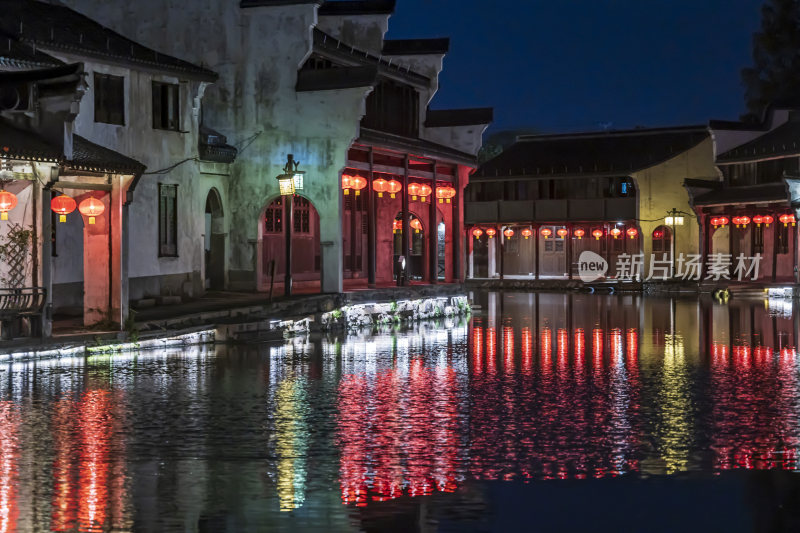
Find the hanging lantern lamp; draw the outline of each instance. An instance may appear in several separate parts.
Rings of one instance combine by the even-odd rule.
[[[51,201],[51,209],[59,215],[59,222],[63,223],[66,222],[66,215],[72,213],[76,208],[76,203],[74,199],[66,195],[60,195],[55,197]]]
[[[390,194],[390,198],[394,199],[396,194],[402,190],[402,186],[400,182],[396,180],[389,180],[387,184],[386,191]]]
[[[496,229],[492,228],[488,228],[486,231],[486,235],[491,239],[495,236],[497,232]]]
[[[795,215],[791,214],[784,214],[779,217],[779,221],[783,223],[786,228],[790,222],[794,227],[796,223],[796,219]]]
[[[540,230],[540,235],[541,235],[546,239],[548,239],[552,234],[552,230],[551,230],[548,228],[544,228]]]
[[[560,239],[561,238],[564,239],[569,233],[569,231],[568,230],[564,228],[559,228],[556,233]]]
[[[94,197],[90,197],[83,200],[80,204],[78,208],[82,215],[88,217],[88,224],[95,224],[96,218],[104,213],[105,207],[101,201]]]
[[[632,239],[636,238],[638,234],[638,230],[637,229],[632,227],[633,228],[629,228],[626,230],[626,234]]]
[[[764,215],[763,217],[762,215],[762,220],[767,228],[771,225],[770,224],[774,222],[774,217],[770,215]]]
[[[422,229],[422,225],[419,219],[414,218],[410,221],[409,226],[415,230],[415,233],[420,233],[421,229]]]
[[[416,183],[410,183],[408,186],[408,193],[411,197],[411,201],[416,201],[420,191],[420,184]]]
[[[436,195],[440,203],[446,202],[451,204],[451,200],[456,194],[455,188],[448,186],[443,186],[441,187],[437,187],[436,191]]]
[[[360,191],[367,186],[367,181],[365,177],[359,176],[353,176],[351,182],[353,191],[355,189],[355,195],[358,196],[360,195]]]
[[[378,197],[382,197],[384,192],[387,190],[387,186],[388,184],[387,180],[382,178],[378,178],[373,181],[373,189],[377,194]]]
[[[515,233],[511,228],[507,228],[503,233],[505,237],[510,239],[514,234]]]
[[[582,229],[582,228],[578,228],[573,231],[573,235],[579,239],[580,241],[582,238],[585,234],[585,230]]]
[[[353,177],[349,175],[343,174],[342,177],[342,184],[343,194],[345,195],[349,195],[349,192],[352,187],[352,181]]]
[[[8,214],[9,211],[15,208],[18,202],[16,195],[10,192],[0,189],[0,220],[4,220],[4,221],[9,219]]]
[[[478,239],[480,238],[483,233],[483,231],[479,228],[474,228],[472,232],[475,238]]]
[[[531,237],[533,233],[531,229],[527,228],[524,228],[521,233],[526,240],[530,238]]]
[[[756,224],[759,228],[760,227],[763,221],[763,217],[760,215],[754,215],[752,218],[752,222]]]
[[[615,227],[610,230],[610,234],[612,235],[614,239],[617,239],[622,232],[618,227]]]
[[[602,230],[598,229],[594,229],[592,233],[596,240],[599,240],[603,235],[604,234]]]
[[[742,227],[746,227],[751,221],[750,217],[746,216],[743,216],[739,217],[739,223]]]
[[[427,202],[426,198],[431,195],[432,191],[432,189],[429,185],[423,184],[420,185],[419,194],[422,202]]]
[[[402,221],[400,220],[394,220],[393,223],[393,233],[402,232]]]

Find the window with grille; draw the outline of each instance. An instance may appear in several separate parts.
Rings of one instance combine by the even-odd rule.
[[[283,206],[281,197],[270,204],[266,211],[265,218],[265,233],[282,233],[283,230],[282,225]]]
[[[300,197],[294,197],[294,224],[293,229],[295,233],[310,234],[310,204],[307,199]]]
[[[175,257],[178,255],[177,246],[177,185],[167,184],[159,184],[159,256],[170,257]]]
[[[180,119],[179,108],[179,84],[162,83],[153,81],[152,84],[152,98],[153,128],[158,129],[178,131]]]
[[[362,122],[363,127],[404,136],[416,138],[419,134],[419,94],[413,87],[389,80],[380,82],[367,98],[366,105],[366,114]]]
[[[94,73],[94,94],[95,122],[105,123],[119,125],[125,125],[124,98],[124,77],[118,76]]]

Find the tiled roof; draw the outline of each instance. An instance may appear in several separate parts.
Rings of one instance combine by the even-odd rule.
[[[231,164],[235,159],[239,149],[226,143],[228,139],[220,133],[204,125],[200,125],[199,154],[201,160],[205,161]]]
[[[321,4],[326,0],[240,0],[240,8],[261,7],[282,6],[286,5],[309,4]]]
[[[694,205],[705,205],[745,204],[750,203],[775,202],[788,202],[788,194],[784,182],[773,183],[750,186],[730,187],[721,188],[701,194],[694,198]]]
[[[493,108],[473,108],[471,109],[427,110],[426,119],[424,123],[425,127],[446,127],[490,124],[493,120]]]
[[[68,166],[75,169],[89,171],[134,174],[139,174],[145,171],[145,165],[133,159],[107,148],[94,143],[78,135],[73,135],[73,158],[67,162]]]
[[[213,71],[153,50],[131,40],[103,26],[91,19],[65,6],[41,2],[34,0],[0,0],[0,32],[8,36],[12,36],[24,45],[33,46],[53,52],[61,52],[98,58],[135,65],[142,65],[167,71],[181,73],[209,81],[216,81],[217,75]]]
[[[0,120],[0,156],[11,159],[42,161],[58,163],[63,161],[63,151],[59,148],[54,146],[37,134],[17,127],[4,120]]]
[[[377,84],[378,74],[378,68],[374,66],[344,67],[314,70],[304,70],[298,71],[298,77],[296,88],[297,92],[332,90],[362,87],[370,87]]]
[[[769,158],[792,156],[800,155],[800,120],[790,120],[780,126],[746,143],[721,154],[717,158],[717,163],[731,163],[753,161]]]
[[[384,40],[382,51],[383,55],[412,55],[435,54],[446,54],[449,50],[450,38],[433,38],[431,39],[413,39],[391,40]]]
[[[490,179],[514,176],[537,177],[558,177],[602,175],[626,175],[659,164],[688,150],[708,138],[709,134],[705,126],[682,127],[574,134],[522,136],[511,146],[502,153],[479,167],[471,179],[480,178]]]
[[[396,5],[396,0],[338,0],[334,1],[328,0],[318,9],[318,15],[322,16],[331,15],[337,16],[344,15],[360,15],[389,14],[393,13]]]
[[[410,152],[417,156],[435,158],[441,161],[447,161],[471,166],[475,166],[477,158],[470,154],[436,143],[423,139],[415,139],[369,129],[361,127],[358,141],[364,144],[389,148]]]
[[[4,66],[16,68],[33,68],[63,65],[63,62],[38,50],[35,45],[20,43],[17,39],[0,31],[0,66]]]
[[[78,135],[73,135],[73,156],[71,160],[66,160],[62,149],[47,141],[37,133],[19,128],[4,120],[0,120],[0,155],[12,159],[29,160],[58,163],[70,168],[88,171],[139,174],[145,170],[145,166],[137,161],[112,150],[91,142]]]

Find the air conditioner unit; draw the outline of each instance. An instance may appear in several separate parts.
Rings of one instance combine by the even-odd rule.
[[[14,111],[23,112],[30,111],[33,106],[33,97],[34,85],[27,83],[20,83],[16,84],[4,84],[0,85],[0,112],[5,112]]]

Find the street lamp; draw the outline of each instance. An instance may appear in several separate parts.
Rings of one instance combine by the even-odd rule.
[[[675,268],[675,254],[677,249],[676,246],[676,226],[680,226],[684,225],[684,221],[683,212],[673,208],[672,210],[667,212],[667,216],[665,218],[665,224],[671,227],[672,232],[671,247],[671,261],[672,277],[676,275]]]
[[[285,265],[285,296],[291,296],[292,292],[292,241],[293,219],[293,197],[296,192],[304,190],[304,177],[305,171],[298,171],[299,161],[295,161],[292,154],[288,154],[287,158],[287,162],[283,169],[283,173],[277,176],[281,196],[284,197],[285,214],[284,218],[286,230],[286,239],[285,248],[286,252]]]

